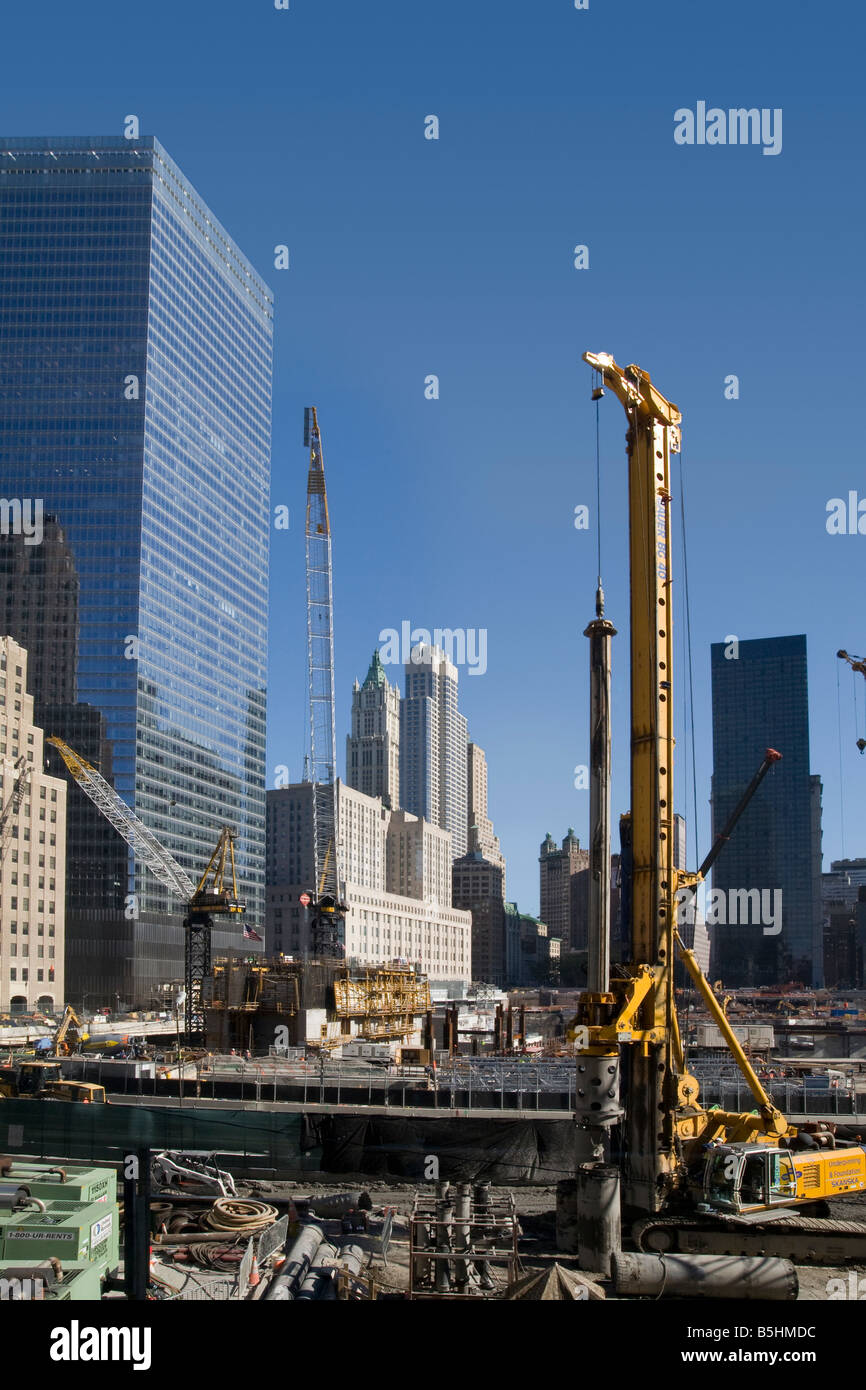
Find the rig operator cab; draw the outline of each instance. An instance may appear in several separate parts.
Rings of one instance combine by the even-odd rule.
[[[837,1196],[866,1190],[866,1152],[858,1146],[822,1150],[812,1149],[796,1150],[760,1143],[711,1146],[704,1169],[701,1211],[748,1217],[753,1214],[765,1220],[770,1213],[791,1214],[791,1208]]]

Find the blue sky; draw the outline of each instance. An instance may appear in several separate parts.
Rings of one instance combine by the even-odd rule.
[[[409,619],[415,626],[487,629],[488,672],[461,678],[461,706],[489,759],[491,812],[509,862],[509,897],[538,910],[537,849],[545,833],[588,832],[588,794],[573,788],[573,767],[587,760],[588,678],[583,628],[594,612],[595,535],[573,529],[574,505],[594,502],[595,440],[586,347],[640,364],[682,409],[696,711],[699,851],[709,845],[710,642],[804,632],[809,642],[812,769],[824,778],[824,863],[842,854],[836,648],[866,651],[866,536],[828,536],[827,499],[866,489],[861,436],[863,265],[862,9],[847,2],[822,19],[814,3],[603,3],[576,12],[572,0],[296,0],[282,13],[268,0],[148,0],[147,6],[52,1],[6,11],[0,125],[5,134],[119,134],[129,113],[162,142],[276,292],[273,501],[291,507],[292,528],[274,534],[268,761],[300,776],[307,724],[303,543],[303,406],[316,403],[322,427],[334,534],[338,739],[341,761],[353,677],[363,677],[380,631]],[[601,408],[603,557],[608,613],[621,631],[614,645],[614,817],[628,806],[627,608],[624,413],[610,395]],[[697,104],[783,109],[783,149],[775,158],[754,147],[678,147],[673,140],[675,110]],[[842,787],[847,855],[866,854],[865,765],[853,743],[865,730],[866,682],[842,670]],[[681,717],[677,804],[693,822]],[[273,269],[275,244],[290,245],[291,269]],[[680,659],[674,693],[681,716],[687,680]],[[590,269],[573,269],[574,245],[589,246]],[[425,115],[440,117],[440,140],[424,140]],[[439,375],[440,400],[424,400],[424,378]],[[724,400],[724,377],[739,376],[740,399]],[[858,681],[860,729],[854,730],[853,682]]]

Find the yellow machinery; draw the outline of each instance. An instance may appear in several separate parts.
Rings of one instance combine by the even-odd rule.
[[[66,1055],[75,1050],[90,1036],[83,1032],[82,1025],[71,1005],[67,1005],[62,1019],[52,1038],[51,1049],[52,1055],[56,1057]]]
[[[692,952],[684,948],[677,931],[681,905],[696,889],[754,791],[780,755],[771,749],[698,872],[676,871],[673,864],[673,669],[670,502],[670,459],[680,448],[681,412],[654,387],[648,374],[636,365],[620,368],[609,355],[585,353],[584,358],[623,404],[627,417],[630,578],[631,753],[630,871],[627,898],[631,957],[604,992],[584,992],[571,1030],[578,1049],[578,1092],[587,1124],[610,1122],[616,1113],[615,1084],[621,1066],[624,1092],[621,1163],[623,1208],[652,1216],[697,1207],[711,1223],[728,1214],[781,1211],[828,1194],[866,1189],[866,1163],[862,1149],[820,1150],[835,1143],[831,1134],[817,1126],[816,1135],[798,1135],[764,1090]],[[700,1106],[697,1080],[687,1072],[675,1008],[674,957],[676,948],[753,1093],[756,1107],[747,1114]],[[692,1227],[680,1216],[642,1222],[638,1235],[652,1248],[667,1248]],[[866,1253],[866,1226],[852,1228]],[[747,1204],[744,1191],[764,1194]],[[762,1182],[748,1183],[761,1166]],[[757,1235],[766,1249],[766,1230]]]
[[[205,1040],[204,981],[210,970],[212,917],[217,914],[243,914],[247,905],[238,896],[233,831],[224,826],[207,866],[196,885],[149,829],[96,770],[60,738],[52,737],[47,741],[57,748],[74,780],[130,846],[136,859],[143,861],[160,882],[185,904],[185,1040],[189,1046],[202,1046]]]
[[[0,1082],[0,1096],[11,1098],[58,1099],[86,1103],[106,1103],[105,1090],[101,1085],[62,1079],[59,1060],[22,1061],[17,1068],[6,1068]]]

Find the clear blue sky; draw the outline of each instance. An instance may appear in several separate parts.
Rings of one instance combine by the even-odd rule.
[[[488,630],[488,672],[461,679],[461,706],[489,759],[491,812],[509,862],[509,896],[537,911],[537,851],[545,832],[587,834],[588,794],[573,788],[573,766],[587,760],[586,623],[593,614],[594,534],[574,531],[574,505],[594,500],[594,419],[585,347],[641,364],[682,410],[696,693],[699,849],[708,847],[711,753],[709,643],[805,631],[809,641],[812,768],[824,778],[824,866],[842,851],[835,649],[866,650],[866,536],[828,536],[826,500],[866,488],[863,448],[863,8],[837,4],[828,18],[811,2],[592,1],[584,13],[569,0],[294,0],[284,13],[265,0],[150,0],[144,5],[48,2],[5,9],[0,127],[5,134],[119,134],[129,112],[160,139],[276,292],[273,501],[290,505],[292,529],[274,534],[269,769],[284,762],[300,776],[306,727],[302,407],[315,402],[322,422],[334,533],[338,739],[341,762],[353,677],[363,677],[381,628],[412,624]],[[602,408],[604,578],[615,641],[614,816],[628,805],[627,619],[624,413],[610,396]],[[758,148],[675,146],[674,110],[697,104],[783,109],[783,152],[770,158]],[[861,728],[854,733],[852,674],[841,671],[846,854],[866,854],[865,765],[853,743],[863,729],[866,683],[858,676]],[[692,820],[685,740],[680,743],[677,805]],[[291,270],[272,268],[276,243],[290,245]],[[589,245],[590,269],[574,270],[572,247]],[[425,115],[440,117],[439,142],[423,139]],[[740,400],[723,400],[726,374],[739,375]],[[440,376],[440,400],[424,400],[426,374]],[[676,673],[678,711],[686,688],[681,663]]]

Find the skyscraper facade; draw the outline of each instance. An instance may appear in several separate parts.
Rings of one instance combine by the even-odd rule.
[[[382,964],[397,959],[415,964],[436,986],[462,994],[470,978],[472,918],[452,904],[450,839],[447,833],[402,811],[390,811],[379,798],[370,797],[338,781],[336,785],[340,831],[341,867],[348,907],[345,924],[346,958],[351,965]],[[300,898],[308,893],[314,879],[312,813],[313,783],[305,782],[267,791],[267,901],[266,936],[268,952],[305,956],[312,948],[309,913]]]
[[[368,796],[381,798],[387,807],[397,809],[399,805],[400,713],[401,699],[399,689],[389,683],[377,650],[373,655],[364,684],[354,683],[351,717],[351,731],[347,736],[346,775],[347,784]]]
[[[448,831],[452,838],[452,854],[455,859],[465,855],[467,847],[467,721],[458,711],[458,671],[438,647],[419,644],[412,651],[405,668],[405,692],[401,721],[401,805],[408,811]]]
[[[64,964],[66,821],[66,783],[44,772],[43,730],[34,723],[34,701],[28,689],[28,653],[9,637],[0,636],[0,803],[9,813],[0,835],[0,1011],[53,1013],[65,998]]]
[[[503,895],[505,892],[505,860],[502,853],[499,839],[495,834],[488,812],[488,770],[485,752],[479,745],[470,742],[467,751],[468,822],[467,827],[469,852],[478,851],[488,860],[500,866],[503,872]]]
[[[819,987],[823,982],[821,888],[820,780],[810,774],[806,637],[798,635],[711,645],[713,726],[712,835],[721,830],[770,746],[783,756],[760,787],[712,870],[713,888],[724,892],[724,919],[714,924],[708,908],[712,945],[712,974],[729,987],[771,985],[794,980]],[[744,923],[742,903],[758,904],[754,889],[760,890],[762,907],[751,911]],[[780,924],[762,905],[781,904]]]
[[[237,831],[236,854],[249,922],[261,922],[264,900],[265,783],[264,766],[272,309],[270,291],[156,139],[38,138],[0,139],[0,468],[9,498],[38,499],[53,523],[57,579],[77,605],[73,689],[61,692],[37,650],[34,685],[37,707],[55,706],[52,731],[73,740],[91,727],[88,757],[98,756],[119,793],[195,879],[202,873],[223,822]],[[149,1003],[159,982],[182,975],[182,908],[122,847],[107,860],[68,859],[67,993]],[[70,793],[70,845],[92,814],[75,788]],[[214,931],[215,949],[239,943],[236,925]],[[10,619],[23,638],[39,621],[19,609]],[[51,588],[49,574],[25,582]]]
[[[587,950],[589,891],[589,851],[581,848],[573,829],[569,828],[560,850],[548,832],[540,848],[540,918],[548,925],[551,935],[562,942],[563,951],[583,951]]]

